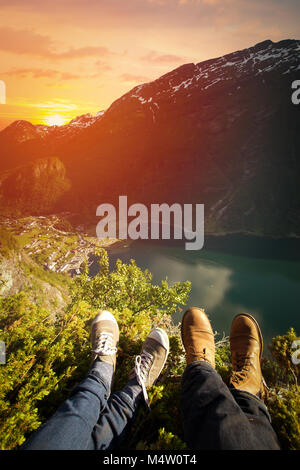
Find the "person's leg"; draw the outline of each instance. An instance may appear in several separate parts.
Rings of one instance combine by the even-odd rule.
[[[117,346],[119,338],[119,331],[117,322],[111,313],[106,311],[101,311],[95,318],[92,324],[91,331],[92,353],[92,366],[86,377],[79,385],[74,388],[70,397],[65,401],[54,415],[26,441],[22,448],[27,450],[40,449],[94,449],[94,442],[92,438],[92,432],[101,412],[105,409],[107,400],[109,396],[113,374],[115,369]]]
[[[252,396],[249,390],[247,397],[239,391],[235,390],[230,391],[215,370],[214,347],[213,333],[209,321],[204,312],[199,309],[193,308],[185,313],[182,322],[182,340],[186,350],[187,366],[182,379],[182,419],[185,439],[190,448],[195,449],[278,449],[279,447],[265,407],[259,398]],[[257,330],[252,323],[250,329],[239,325],[238,332],[238,348],[235,343],[235,334],[231,334],[231,342],[233,358],[238,352],[239,360],[239,369],[234,360],[234,372],[232,379],[247,376],[249,380],[250,370],[253,376],[250,381],[252,386],[251,391],[260,390],[262,378],[258,365],[261,349]],[[241,377],[234,373],[242,373]],[[240,361],[242,356],[245,361]]]
[[[140,402],[144,399],[149,406],[146,388],[152,386],[158,378],[166,362],[169,350],[169,342],[167,334],[161,328],[156,328],[150,332],[142,347],[141,354],[135,358],[135,368],[131,371],[128,384],[122,390],[115,393],[109,398],[106,408],[101,415],[93,431],[93,439],[95,443],[95,448],[103,450],[112,450],[119,446],[129,430],[132,423],[136,416]]]
[[[192,449],[217,449],[221,447],[219,435],[221,419],[224,415],[238,411],[238,406],[234,401],[230,393],[215,370],[215,350],[214,335],[208,318],[202,309],[195,308],[191,308],[185,312],[181,324],[181,337],[185,349],[186,355],[187,366],[182,378],[181,397],[182,425],[183,424],[184,437],[188,445]]]
[[[277,436],[271,424],[271,418],[267,408],[263,401],[258,397],[243,390],[231,389],[231,392],[236,402],[247,418],[250,424],[251,432],[251,436],[255,437],[255,448],[278,450],[281,448],[280,447]]]
[[[95,448],[92,438],[92,432],[100,414],[105,408],[109,393],[113,371],[113,367],[109,364],[102,362],[96,360],[93,366],[83,381],[73,390],[71,395],[60,407],[55,414],[30,437],[22,447],[22,450],[78,450],[91,449]]]
[[[119,332],[115,328],[113,316],[108,312],[103,312],[93,321],[97,331],[92,327],[93,360],[93,367],[84,381],[74,389],[73,394],[60,408],[51,419],[26,442],[23,448],[28,450],[43,449],[112,449],[119,445],[135,417],[140,402],[143,395],[148,405],[148,398],[146,388],[154,384],[159,376],[165,364],[169,350],[169,340],[165,332],[159,328],[152,330],[142,346],[141,354],[136,357],[135,366],[130,375],[130,380],[123,390],[114,393],[107,402],[115,364],[116,346]],[[112,337],[113,341],[107,339]]]
[[[110,397],[104,410],[101,414],[98,421],[93,429],[92,436],[95,448],[99,450],[111,450],[117,448],[128,433],[131,426],[137,414],[139,406],[143,399],[142,387],[138,383],[136,379],[132,379],[128,383],[122,390],[115,393]]]
[[[270,449],[279,449],[276,436],[271,426],[269,416],[266,408],[262,401],[241,391],[234,390],[230,391],[214,368],[208,362],[196,361],[188,365],[183,375],[181,396],[182,408],[182,421],[185,440],[191,449],[206,450]]]
[[[251,435],[249,440],[253,442],[253,448],[266,449],[280,449],[279,442],[271,424],[271,418],[263,401],[267,387],[264,380],[261,369],[261,360],[263,349],[263,337],[258,323],[254,317],[246,313],[235,315],[231,326],[230,337],[230,346],[233,370],[230,380],[229,388],[236,402],[250,423]]]

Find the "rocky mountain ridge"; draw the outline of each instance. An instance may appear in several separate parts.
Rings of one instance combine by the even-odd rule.
[[[43,128],[34,129],[27,124],[29,138],[21,140],[16,136],[12,139],[6,129],[0,133],[0,143],[2,154],[2,169],[14,172],[16,167],[41,158],[55,157],[62,161],[70,187],[64,189],[49,209],[80,211],[83,217],[95,217],[96,208],[101,202],[116,203],[119,195],[126,194],[130,203],[205,203],[206,229],[214,233],[225,233],[237,231],[281,236],[300,235],[299,157],[300,147],[299,108],[291,103],[291,83],[300,76],[300,40],[285,40],[277,43],[266,41],[244,50],[195,64],[186,64],[149,83],[139,85],[114,102],[107,110],[92,121],[88,116],[79,118],[68,125],[68,132],[58,129],[45,133]],[[9,200],[0,189],[2,207],[9,205]],[[53,137],[60,132],[62,137]]]

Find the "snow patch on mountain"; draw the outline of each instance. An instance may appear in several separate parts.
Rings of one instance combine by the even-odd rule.
[[[276,70],[284,74],[300,69],[300,41],[292,40],[285,40],[275,43],[269,40],[267,40],[250,48],[225,55],[215,59],[211,59],[197,64],[186,64],[152,82],[135,87],[132,91],[122,97],[122,100],[126,99],[128,96],[139,101],[142,105],[159,106],[156,102],[162,99],[166,96],[170,97],[176,101],[176,94],[188,92],[190,97],[190,90],[204,91],[215,88],[222,81],[227,81],[240,82],[250,74],[259,77],[264,81],[264,75]]]

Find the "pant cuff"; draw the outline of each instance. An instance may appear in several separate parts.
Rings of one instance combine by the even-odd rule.
[[[192,369],[197,366],[201,366],[201,369],[203,369],[207,371],[213,371],[216,373],[217,373],[216,371],[210,363],[206,361],[202,360],[196,360],[198,361],[194,361],[187,365],[184,372],[184,375],[188,373],[190,369]]]

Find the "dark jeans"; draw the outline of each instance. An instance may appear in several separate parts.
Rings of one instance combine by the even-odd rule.
[[[188,365],[182,379],[182,403],[183,425],[185,439],[190,449],[279,449],[276,436],[271,426],[269,414],[264,404],[257,398],[242,391],[230,391],[216,372],[208,363],[198,361]],[[33,434],[23,446],[22,449],[94,449],[111,450],[118,447],[134,419],[142,397],[141,388],[133,378],[124,389],[108,397],[110,385],[106,379],[102,363],[97,362],[82,383],[75,388],[69,399],[65,401],[52,418]]]
[[[187,366],[182,379],[182,420],[185,439],[190,449],[199,450],[276,450],[280,449],[277,437],[271,425],[271,418],[265,405],[259,398],[242,390],[230,389],[225,385],[221,378],[208,362],[196,361]]]
[[[131,380],[122,390],[109,396],[110,384],[107,380],[107,365],[97,361],[89,372],[87,376],[72,392],[70,398],[65,401],[54,415],[25,442],[21,449],[30,450],[106,450],[112,450],[119,445],[135,417],[142,395],[142,390],[135,379]]]

